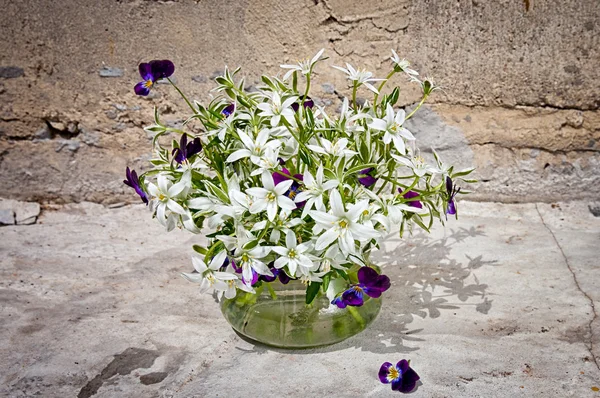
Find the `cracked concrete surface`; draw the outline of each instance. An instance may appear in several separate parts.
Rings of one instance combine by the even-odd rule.
[[[392,281],[392,288],[386,293],[382,313],[368,330],[344,342],[320,349],[289,351],[269,348],[240,339],[225,322],[212,295],[198,295],[196,286],[185,281],[178,273],[190,270],[191,244],[203,239],[181,231],[165,234],[141,205],[110,209],[90,203],[75,204],[44,211],[36,225],[2,227],[0,233],[0,395],[13,397],[46,396],[114,397],[137,396],[151,397],[282,396],[397,396],[377,380],[380,363],[408,358],[423,379],[414,397],[595,397],[600,386],[600,370],[597,366],[600,350],[600,324],[596,312],[600,298],[600,217],[595,217],[586,202],[506,205],[495,203],[460,202],[461,219],[436,226],[430,236],[419,233],[401,240],[395,236],[388,239],[376,258]]]

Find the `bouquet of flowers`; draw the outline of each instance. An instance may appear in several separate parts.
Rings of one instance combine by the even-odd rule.
[[[251,92],[244,90],[244,80],[237,78],[240,68],[216,78],[216,98],[206,105],[188,99],[169,78],[175,69],[171,60],[153,61],[139,65],[142,81],[134,87],[137,95],[147,95],[157,80],[167,79],[183,97],[192,112],[180,128],[163,124],[156,109],[154,124],[145,129],[154,134],[152,169],[139,176],[128,168],[125,183],[136,191],[158,221],[169,231],[178,226],[196,234],[208,227],[207,246],[195,245],[192,260],[195,272],[182,274],[187,280],[200,283],[202,293],[213,287],[219,296],[231,299],[240,291],[252,293],[278,279],[282,284],[297,278],[305,284],[307,305],[322,290],[337,307],[361,306],[368,297],[378,297],[391,286],[389,279],[371,267],[368,255],[385,236],[397,228],[401,234],[415,226],[427,231],[435,219],[444,220],[457,213],[456,195],[463,192],[454,186],[457,181],[473,182],[465,178],[473,169],[457,171],[443,162],[434,150],[434,163],[429,164],[421,157],[414,136],[404,125],[438,87],[431,79],[423,78],[392,50],[390,74],[384,79],[374,78],[372,73],[349,65],[333,67],[347,75],[353,97],[344,99],[337,111],[327,110],[309,96],[314,68],[325,59],[321,50],[312,59],[292,65],[280,65],[287,72],[281,77],[261,76],[263,86]],[[384,95],[381,91],[396,73],[421,86],[423,99],[410,113],[394,108],[400,92],[398,86]],[[373,101],[357,102],[357,90],[370,90]],[[168,147],[162,143],[166,134],[178,136]]]

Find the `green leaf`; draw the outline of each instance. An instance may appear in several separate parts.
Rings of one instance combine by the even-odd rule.
[[[258,238],[253,240],[245,244],[243,247],[244,250],[251,250],[257,246],[258,246],[259,242]]]
[[[166,164],[167,162],[164,161],[159,159],[151,159],[150,161],[153,165],[158,166]]]
[[[428,227],[426,226],[425,225],[422,220],[421,217],[416,214],[414,214],[412,218],[412,222],[413,221],[420,227],[424,230],[429,233],[430,231]]]
[[[314,299],[319,291],[320,287],[321,287],[321,283],[317,282],[313,282],[307,287],[306,294],[306,305],[311,304]]]
[[[198,245],[193,245],[192,247],[194,251],[195,251],[200,254],[205,255],[209,252],[208,251],[205,247]]]
[[[274,89],[277,87],[275,85],[270,78],[264,75],[261,77],[262,82],[266,84],[268,86]]]
[[[154,119],[156,124],[160,126],[161,124],[159,118],[158,109],[159,108],[155,106],[154,109]]]
[[[222,201],[225,203],[229,203],[229,198],[227,194],[211,182],[207,180],[204,181],[204,182],[211,193],[216,196]]]
[[[465,176],[469,174],[474,171],[474,168],[470,168],[454,173],[451,178],[453,179],[458,177]]]
[[[341,157],[337,166],[336,174],[337,178],[341,181],[343,181],[344,173],[344,168],[346,163],[345,158],[346,157]]]
[[[326,293],[329,286],[329,285],[331,278],[331,273],[329,273],[323,277],[323,282],[322,284],[323,292]]]
[[[369,148],[366,143],[365,141],[362,141],[359,147],[359,152],[362,160],[365,161],[369,161],[370,157],[370,153]]]
[[[389,96],[390,97],[389,102],[391,105],[395,105],[399,98],[399,91],[398,87],[396,87]]]
[[[145,131],[154,132],[165,132],[165,128],[162,126],[157,125],[153,125],[144,128]]]
[[[365,169],[377,167],[377,163],[369,163],[365,164],[359,165],[352,167],[346,171],[346,175],[351,175]]]
[[[220,76],[216,78],[215,77],[215,81],[219,84],[223,86],[229,87],[231,86],[229,81],[225,78],[221,76]]]
[[[242,96],[238,96],[237,99],[239,103],[243,106],[247,108],[251,108],[253,106]]]
[[[294,92],[297,92],[297,71],[294,71],[292,75],[292,85]]]

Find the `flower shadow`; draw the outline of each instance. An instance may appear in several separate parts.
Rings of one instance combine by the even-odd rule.
[[[464,260],[459,262],[456,258],[461,257],[461,253],[451,255],[454,246],[470,238],[485,236],[484,232],[473,227],[453,230],[441,238],[434,238],[424,233],[418,233],[402,239],[390,236],[381,250],[373,253],[372,258],[374,263],[382,265],[382,272],[392,280],[392,287],[384,296],[382,311],[376,320],[365,330],[358,335],[333,345],[313,349],[293,350],[295,354],[338,351],[348,348],[357,348],[363,351],[378,353],[409,353],[419,349],[419,343],[427,341],[419,335],[424,329],[409,327],[416,317],[438,319],[449,311],[456,312],[467,308],[486,315],[494,302],[487,296],[488,285],[479,281],[475,271],[486,266],[497,266],[497,260],[484,260],[483,255],[477,255],[462,253]],[[249,350],[238,348],[243,351],[258,353],[273,351],[285,353],[291,351],[264,346],[249,340],[255,346]]]

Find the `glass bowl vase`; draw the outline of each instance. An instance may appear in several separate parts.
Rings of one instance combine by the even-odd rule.
[[[235,298],[221,300],[221,310],[225,318],[237,333],[248,339],[267,345],[280,348],[297,349],[317,347],[337,343],[361,332],[378,316],[382,303],[381,298],[374,299],[365,295],[363,306],[339,308],[331,303],[327,296],[320,291],[310,304],[306,305],[306,285],[296,279],[284,284],[277,280],[268,284],[265,282],[256,289],[256,294],[239,291]]]

